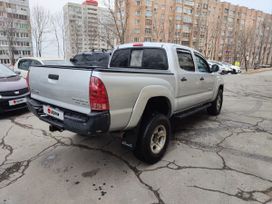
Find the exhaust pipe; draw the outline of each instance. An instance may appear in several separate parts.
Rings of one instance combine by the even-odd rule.
[[[62,132],[65,130],[63,129],[53,125],[50,125],[49,127],[49,131],[52,132],[56,132],[57,131]]]

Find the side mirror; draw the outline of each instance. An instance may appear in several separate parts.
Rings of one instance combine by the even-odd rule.
[[[16,74],[19,75],[22,73],[19,71],[15,71]]]
[[[211,72],[215,73],[213,72],[218,72],[219,70],[219,66],[215,64],[213,66],[212,64],[211,71]]]

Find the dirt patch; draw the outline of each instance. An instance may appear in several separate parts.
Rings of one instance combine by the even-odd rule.
[[[95,169],[91,171],[82,173],[82,177],[86,177],[84,178],[89,177],[90,177],[90,178],[96,175],[100,170],[100,168],[96,168],[98,169]]]

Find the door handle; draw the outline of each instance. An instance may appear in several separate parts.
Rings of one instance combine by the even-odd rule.
[[[187,79],[188,78],[184,77],[182,78],[181,79],[182,83],[183,82],[187,81]]]
[[[50,79],[55,80],[59,80],[59,75],[49,74],[48,77]]]
[[[205,80],[203,76],[202,78],[201,76],[200,81],[204,81]]]

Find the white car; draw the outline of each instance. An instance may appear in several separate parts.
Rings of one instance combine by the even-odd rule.
[[[22,77],[26,78],[28,71],[30,66],[51,65],[63,65],[72,66],[72,63],[68,61],[66,61],[62,59],[49,59],[43,58],[29,57],[25,57],[23,58],[19,58],[15,64],[14,67],[14,72],[21,75]]]
[[[223,65],[227,67],[228,67],[229,71],[229,73],[236,74],[241,73],[241,71],[240,67],[236,66],[233,65],[226,62],[222,62]]]
[[[233,70],[234,75],[235,74],[242,73],[241,70],[241,68],[237,66],[233,65],[231,67]]]
[[[219,69],[218,73],[221,74],[227,74],[229,71],[229,69],[221,63],[216,61],[209,60],[208,62],[210,66],[214,65],[218,65]]]

